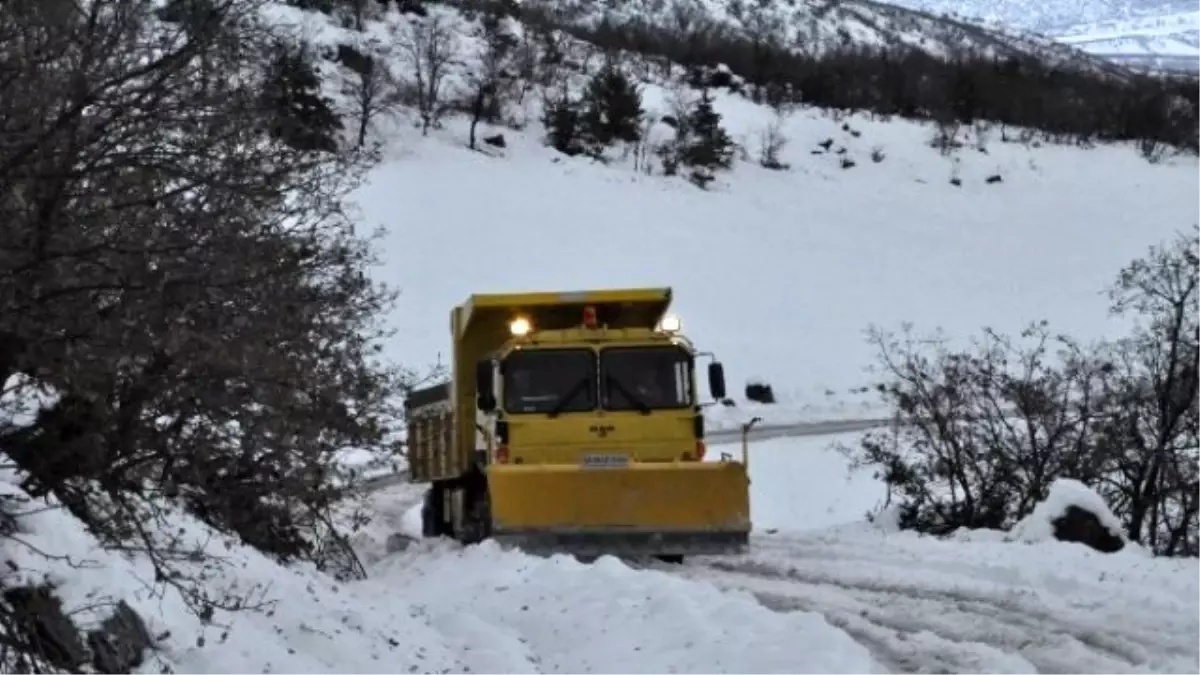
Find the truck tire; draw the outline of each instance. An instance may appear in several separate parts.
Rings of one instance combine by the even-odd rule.
[[[422,536],[428,538],[435,538],[445,535],[445,525],[443,513],[443,506],[442,489],[435,484],[427,490],[424,496],[421,510],[422,530]]]
[[[465,478],[462,488],[464,492],[465,512],[459,540],[468,545],[479,543],[489,538],[491,534],[491,522],[490,495],[485,477],[480,473],[474,473]]]

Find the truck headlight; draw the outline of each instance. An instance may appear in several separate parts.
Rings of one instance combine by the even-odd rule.
[[[660,320],[658,329],[663,332],[673,333],[681,331],[682,325],[679,317],[675,315],[666,315]]]

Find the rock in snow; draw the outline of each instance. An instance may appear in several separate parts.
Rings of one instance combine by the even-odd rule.
[[[1125,537],[1120,522],[1102,498],[1093,490],[1077,480],[1069,479],[1057,479],[1052,484],[1046,499],[1039,503],[1030,514],[1013,527],[1009,536],[1011,540],[1031,542],[1053,539],[1082,543],[1099,551],[1109,553],[1121,550],[1125,545]]]

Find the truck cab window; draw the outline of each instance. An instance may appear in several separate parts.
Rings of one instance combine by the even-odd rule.
[[[692,363],[688,354],[683,350],[673,346],[650,347],[608,348],[601,351],[601,387],[603,407],[608,410],[645,410],[683,408],[692,405]]]
[[[595,353],[588,349],[528,349],[511,353],[505,360],[503,367],[503,380],[504,408],[510,414],[533,413],[568,413],[594,410],[596,406],[596,370]]]

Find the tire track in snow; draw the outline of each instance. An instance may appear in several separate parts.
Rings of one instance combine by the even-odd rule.
[[[1099,647],[1093,640],[1080,639],[1064,628],[1004,610],[998,604],[945,597],[925,596],[854,586],[828,579],[810,581],[788,578],[790,589],[759,590],[753,579],[737,581],[735,571],[724,577],[709,577],[710,581],[720,586],[750,591],[765,606],[776,611],[810,611],[823,614],[832,624],[842,628],[868,646],[891,671],[951,673],[962,672],[1078,672],[1130,672],[1138,658]],[[1074,639],[1086,645],[1085,651],[1099,651],[1104,656],[1088,658],[1089,666],[1081,668],[1078,660],[1056,657],[1052,652]]]
[[[694,560],[674,572],[693,579],[707,581],[725,589],[748,592],[774,611],[808,611],[818,613],[870,648],[882,665],[891,672],[1137,672],[1192,670],[1193,655],[1162,634],[1162,626],[1111,626],[1089,614],[1086,607],[1055,607],[1035,590],[1007,585],[939,569],[942,580],[934,584],[905,579],[920,571],[921,562],[879,555],[860,546],[853,552],[822,544],[815,546],[797,541],[787,549],[791,564],[776,564],[753,560]]]

